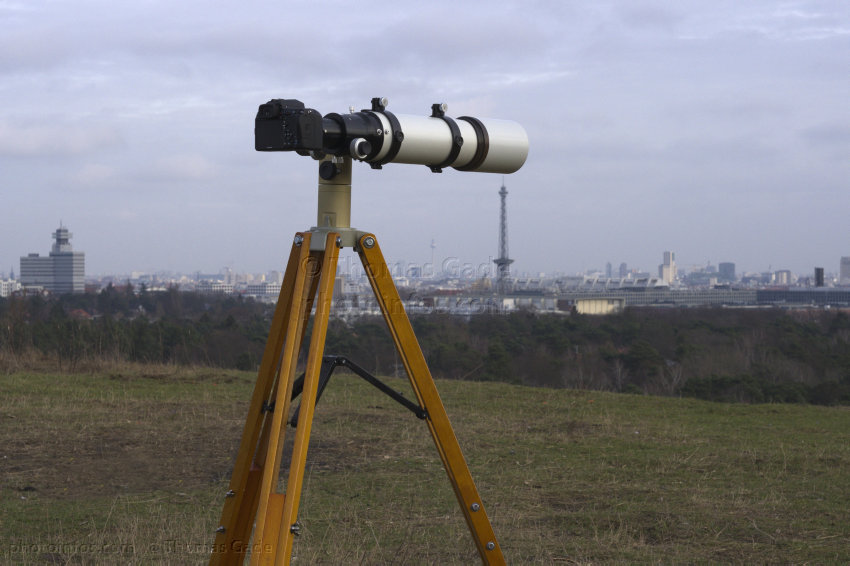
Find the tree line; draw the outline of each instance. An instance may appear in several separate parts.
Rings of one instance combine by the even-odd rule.
[[[115,287],[111,284],[96,294],[16,297],[0,299],[0,360],[6,367],[15,367],[38,361],[55,363],[60,370],[75,371],[83,365],[102,362],[124,362],[197,365],[244,369],[251,369],[261,354],[268,330],[271,309],[268,305],[239,297],[220,297],[181,292],[175,287],[163,293],[150,293],[143,287],[137,290],[130,286]]]
[[[850,317],[845,312],[824,310],[631,308],[620,314],[606,316],[560,315],[523,311],[462,317],[445,314],[417,315],[411,321],[432,373],[438,378],[501,381],[534,386],[592,389],[664,395],[681,395],[722,401],[850,404]],[[95,362],[128,362],[197,365],[254,370],[260,362],[274,306],[243,297],[202,295],[171,289],[163,293],[110,285],[97,294],[0,298],[0,368],[14,369],[36,362],[51,362],[63,371],[77,371]],[[345,355],[377,375],[402,375],[404,371],[381,317],[364,316],[348,321],[332,317],[329,325],[325,353]]]

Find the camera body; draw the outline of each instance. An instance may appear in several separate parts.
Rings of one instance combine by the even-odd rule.
[[[435,173],[447,167],[462,171],[513,173],[524,164],[528,153],[528,137],[521,125],[507,120],[482,119],[465,116],[454,119],[447,116],[445,104],[433,104],[431,116],[395,115],[386,110],[387,99],[372,98],[372,108],[346,114],[329,113],[323,117],[315,110],[306,108],[301,101],[290,99],[274,99],[260,106],[255,121],[255,150],[260,151],[295,151],[302,155],[324,155],[345,156],[368,163],[377,169],[390,162],[427,165]]]
[[[322,150],[324,137],[322,124],[323,120],[322,115],[312,109],[305,108],[303,102],[292,99],[272,99],[268,103],[260,105],[255,121],[255,150],[260,151],[296,151],[301,152],[318,151]]]

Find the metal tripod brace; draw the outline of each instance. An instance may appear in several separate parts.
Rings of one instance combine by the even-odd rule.
[[[505,564],[504,557],[474,483],[426,362],[375,236],[350,229],[351,162],[349,158],[325,158],[320,165],[318,227],[296,234],[258,375],[210,560],[211,565],[243,564],[249,554],[251,565],[289,564],[295,535],[299,528],[296,522],[301,492],[340,247],[352,246],[358,254],[418,401],[483,563]],[[314,302],[315,311],[289,472],[285,494],[277,492],[284,440],[284,431],[289,413],[298,356]]]

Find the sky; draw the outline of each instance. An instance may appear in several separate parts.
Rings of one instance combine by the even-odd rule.
[[[379,7],[342,1],[280,2],[0,0],[0,273],[19,272],[19,256],[35,252],[46,256],[60,222],[73,233],[72,246],[86,254],[86,275],[163,271],[216,273],[225,267],[252,274],[284,269],[293,234],[315,224],[317,165],[308,156],[253,151],[253,124],[258,105],[274,98],[296,98],[323,114],[367,107],[372,97],[387,97],[392,113],[428,116],[432,102],[446,102],[449,115],[514,120],[527,130],[530,149],[524,168],[508,176],[447,170],[438,175],[419,165],[389,164],[379,171],[354,163],[352,226],[376,233],[387,260],[487,272],[498,255],[499,187],[507,186],[509,243],[513,274],[573,274],[614,264],[655,273],[665,250],[675,251],[679,269],[731,261],[740,272],[788,269],[806,275],[818,266],[837,273],[840,257],[850,253],[850,1],[546,1],[394,2]]]

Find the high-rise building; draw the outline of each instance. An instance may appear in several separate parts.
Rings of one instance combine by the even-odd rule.
[[[815,267],[814,271],[815,287],[824,287],[824,267]]]
[[[846,257],[841,257],[840,263],[839,278],[839,285],[846,285],[850,284],[850,257],[844,256]]]
[[[663,262],[659,267],[659,277],[665,284],[670,284],[677,278],[677,271],[675,261],[675,256],[674,252],[668,251],[663,252]]]
[[[723,281],[730,282],[735,280],[735,264],[731,262],[721,262],[718,266],[718,278]]]
[[[774,282],[778,285],[788,285],[792,283],[793,276],[790,270],[779,270],[774,273]]]
[[[85,289],[85,252],[74,252],[70,243],[71,234],[68,229],[60,224],[59,228],[53,233],[54,243],[48,257],[44,257],[35,252],[20,258],[20,282],[23,287],[41,287],[53,293],[59,294],[72,293],[83,293]]]

